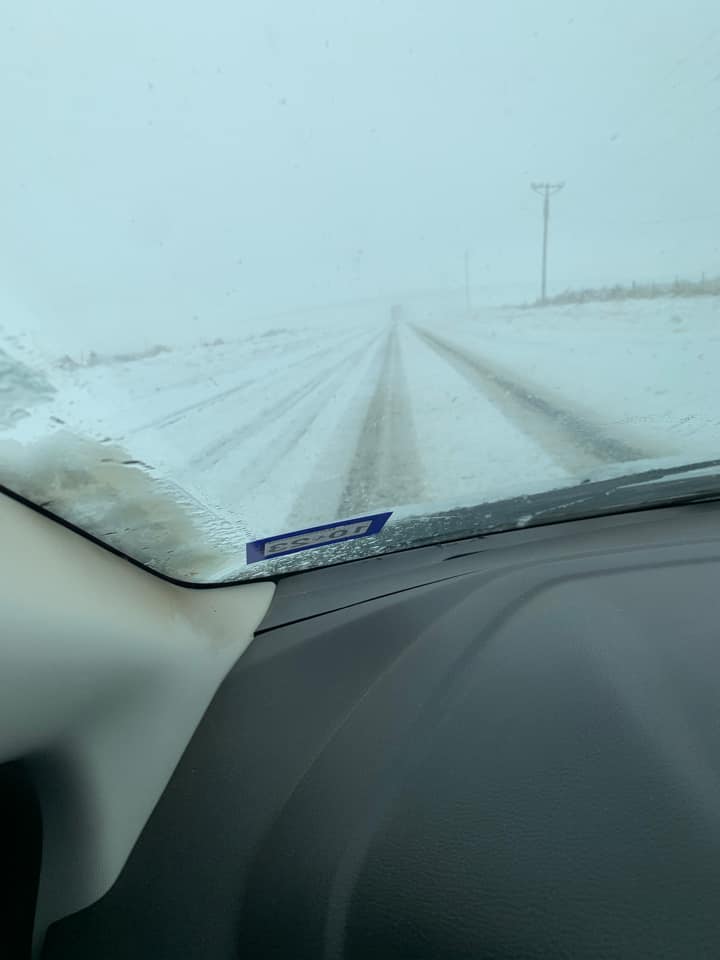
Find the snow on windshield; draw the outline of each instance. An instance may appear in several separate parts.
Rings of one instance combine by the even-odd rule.
[[[654,0],[597,7],[570,0],[498,2],[427,2],[240,5],[221,0],[211,6],[62,0],[52,5],[17,4],[2,14],[4,144],[0,190],[0,484],[167,576],[198,582],[258,576],[403,547],[407,520],[672,464],[718,457],[720,340],[716,136],[720,8],[711,0],[692,7]],[[248,543],[273,537],[304,552],[246,565]],[[360,546],[322,546],[316,527],[367,532]],[[534,521],[528,506],[513,519],[518,526]]]

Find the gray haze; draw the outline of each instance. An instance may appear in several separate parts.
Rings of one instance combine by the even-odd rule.
[[[553,203],[550,285],[554,291],[570,285],[720,272],[720,6],[716,0],[615,0],[593,3],[574,0],[270,0],[254,3],[231,0],[99,3],[94,0],[6,0],[0,21],[2,148],[0,155],[0,323],[21,321],[57,348],[190,339],[242,330],[255,318],[308,305],[462,287],[464,250],[470,248],[474,296],[507,289],[531,296],[537,288],[541,201],[528,187],[534,178],[568,181]]]

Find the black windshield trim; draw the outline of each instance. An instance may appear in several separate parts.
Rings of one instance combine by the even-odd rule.
[[[716,459],[628,474],[607,480],[589,481],[548,491],[403,519],[395,526],[413,537],[411,541],[374,552],[363,540],[345,544],[349,554],[333,562],[224,581],[189,581],[173,577],[150,567],[66,519],[50,511],[0,483],[0,493],[54,522],[156,578],[179,587],[198,590],[219,589],[252,583],[273,582],[318,570],[445,544],[477,541],[482,538],[523,528],[532,529],[573,521],[661,509],[674,506],[720,500],[720,459]],[[648,503],[646,484],[652,484],[660,496]],[[687,473],[718,468],[718,474],[687,477]],[[446,531],[430,532],[439,525],[446,527]],[[523,524],[519,519],[529,514],[532,518]]]

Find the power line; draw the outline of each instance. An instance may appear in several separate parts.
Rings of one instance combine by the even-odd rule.
[[[541,302],[546,303],[547,283],[547,262],[548,234],[550,203],[550,196],[559,191],[565,186],[564,182],[554,183],[556,184],[532,182],[531,189],[543,197],[543,233],[542,256],[541,281]]]

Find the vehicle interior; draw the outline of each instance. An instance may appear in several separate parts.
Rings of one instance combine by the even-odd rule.
[[[720,3],[716,0],[547,0],[272,0],[7,2],[0,4],[0,807],[0,960],[720,960],[720,222]]]
[[[551,524],[364,559],[264,582],[202,590],[165,581],[6,495],[2,507],[2,670],[3,956],[32,956],[47,958],[367,957],[712,956],[719,945],[716,764],[718,719],[717,591],[720,508],[710,501]]]

